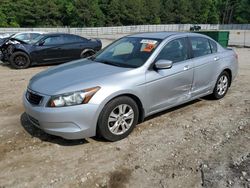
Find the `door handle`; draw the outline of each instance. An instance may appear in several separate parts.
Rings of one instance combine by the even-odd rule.
[[[183,69],[185,70],[189,70],[190,66],[189,68],[189,65],[185,65]]]
[[[214,57],[214,60],[217,61],[221,58],[218,57]]]

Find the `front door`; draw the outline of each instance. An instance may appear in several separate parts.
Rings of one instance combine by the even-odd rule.
[[[44,40],[43,42],[38,45],[36,45],[36,49],[32,55],[34,58],[35,56],[35,61],[38,63],[53,63],[64,62],[66,58],[62,52],[63,44],[63,39],[61,35],[57,35],[59,36],[50,36],[45,39]]]
[[[148,70],[146,74],[146,83],[147,97],[148,107],[149,111],[145,113],[149,114],[154,113],[161,110],[184,102],[190,99],[190,90],[192,85],[193,77],[193,64],[189,57],[190,57],[187,42],[187,38],[180,38],[169,41],[159,54],[155,61],[162,60],[169,60],[173,62],[172,68],[166,69],[160,69],[156,70],[154,67],[152,70]]]

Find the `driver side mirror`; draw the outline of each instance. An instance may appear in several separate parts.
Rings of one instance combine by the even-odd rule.
[[[172,61],[168,60],[158,60],[155,64],[156,69],[170,69],[172,67],[173,63]]]
[[[40,46],[43,46],[45,41],[41,41],[37,44]]]

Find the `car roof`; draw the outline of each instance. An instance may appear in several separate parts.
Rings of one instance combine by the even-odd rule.
[[[50,36],[63,35],[68,35],[77,36],[81,37],[81,36],[73,34],[60,32],[50,32],[43,34],[46,36]]]
[[[25,34],[33,33],[44,34],[48,32],[35,31],[27,31],[23,32],[19,32],[14,35]]]
[[[167,38],[171,36],[197,36],[206,37],[206,36],[201,34],[188,32],[149,32],[145,33],[139,33],[127,36],[130,37],[134,37],[145,38],[158,39],[162,39],[162,40]]]

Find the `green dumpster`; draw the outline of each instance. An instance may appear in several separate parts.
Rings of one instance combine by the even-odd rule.
[[[229,36],[229,31],[198,31],[200,32],[196,32],[198,33],[206,35],[210,37],[219,43],[221,46],[226,47],[228,46]]]

